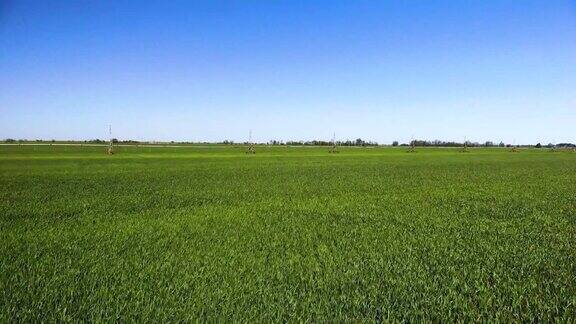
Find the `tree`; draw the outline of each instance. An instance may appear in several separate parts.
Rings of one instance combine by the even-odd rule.
[[[537,143],[535,146],[535,148],[541,148],[542,147],[541,143]]]
[[[392,143],[393,144],[391,145],[395,147],[399,145],[399,142],[397,141],[393,141]]]

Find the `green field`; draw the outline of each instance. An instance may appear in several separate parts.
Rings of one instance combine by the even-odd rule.
[[[0,146],[0,322],[71,320],[138,321],[220,320],[273,321],[499,320],[503,321],[576,320],[576,152],[527,149],[512,154],[505,149],[471,149],[467,154],[454,149],[420,149],[411,154],[400,148],[342,148],[338,154],[328,154],[327,148],[257,147],[257,155],[246,155],[241,147],[210,146],[178,148],[120,147],[114,156],[105,156],[103,147],[55,146]]]

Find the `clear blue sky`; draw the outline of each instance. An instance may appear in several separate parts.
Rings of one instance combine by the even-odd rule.
[[[413,136],[420,139],[464,140],[521,143],[576,142],[576,2],[567,0],[479,1],[265,1],[38,1],[0,0],[0,138],[86,139],[107,137],[107,125],[112,123],[115,137],[122,139],[214,141],[228,139],[243,141],[251,128],[256,140],[330,139],[333,131],[341,140],[359,138],[387,143],[408,140]]]

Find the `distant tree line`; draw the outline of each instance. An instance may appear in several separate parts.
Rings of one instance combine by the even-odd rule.
[[[465,145],[469,147],[504,147],[508,145],[502,142],[496,144],[490,141],[487,141],[483,143],[473,142],[470,141],[462,142],[447,141],[435,140],[431,141],[423,140],[413,140],[407,144],[401,144],[401,146],[406,146],[429,147],[461,147]],[[398,142],[395,142],[397,146]]]
[[[53,139],[51,140],[44,140],[38,139],[34,140],[20,139],[16,139],[8,138],[1,141],[0,142],[7,143],[44,143],[42,142],[53,143],[57,141]]]
[[[332,146],[334,142],[330,141],[321,140],[299,141],[287,141],[285,142],[273,140],[268,142],[269,145],[279,145],[302,146]],[[355,140],[336,141],[336,146],[379,146],[378,142],[372,141],[366,141],[359,138]]]
[[[495,143],[491,141],[487,141],[482,143],[469,141],[463,142],[432,140],[433,141],[415,139],[407,143],[400,143],[397,141],[392,141],[391,146],[397,146],[406,147],[410,146],[419,147],[462,147],[465,145],[469,147],[509,147],[560,148],[576,148],[576,144],[570,143],[561,143],[555,144],[549,143],[545,145],[538,143],[534,145],[518,145],[506,144],[503,142]],[[249,142],[236,143],[231,140],[227,140],[215,142],[174,141],[164,142],[150,141],[120,140],[113,137],[112,142],[119,144],[179,144],[184,145],[189,144],[211,144],[234,145],[245,145]],[[332,141],[320,140],[296,141],[271,140],[265,143],[253,143],[263,145],[315,146],[329,146],[333,145]],[[358,138],[355,140],[335,141],[337,146],[360,146],[365,147],[386,146],[386,144],[380,144],[375,141],[368,141]],[[32,140],[8,138],[0,141],[4,143],[55,143],[57,140],[42,140],[40,139]],[[107,144],[110,140],[93,139],[81,141],[59,141],[57,142],[72,143]]]

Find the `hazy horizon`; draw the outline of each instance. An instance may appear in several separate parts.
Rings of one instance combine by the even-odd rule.
[[[113,125],[113,138],[146,141],[246,141],[252,128],[254,141],[330,140],[334,131],[340,140],[360,138],[386,144],[396,140],[404,144],[411,139],[484,142],[522,144],[576,142],[576,41],[576,3],[569,1],[394,1],[240,2],[230,1],[120,2],[43,3],[32,1],[11,1],[0,4],[0,138],[89,140],[108,138],[108,124]]]

